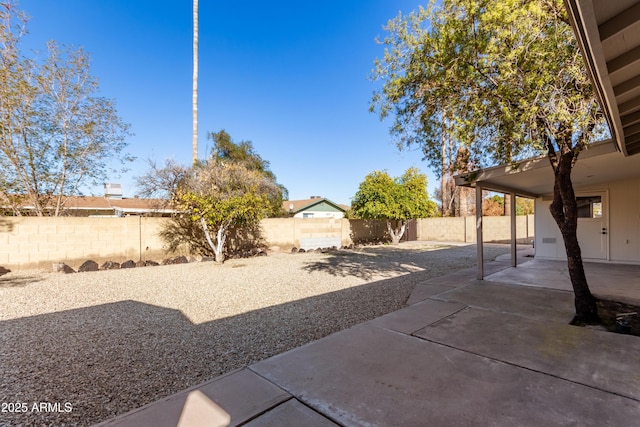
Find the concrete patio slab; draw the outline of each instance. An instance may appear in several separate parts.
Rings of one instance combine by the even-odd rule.
[[[498,282],[537,287],[561,290],[572,291],[569,275],[567,271],[550,269],[530,268],[524,264],[514,268],[506,269],[488,276],[484,279],[489,281]]]
[[[293,398],[244,425],[247,427],[297,427],[301,426],[308,427],[337,427],[339,426]]]
[[[385,329],[366,323],[256,364],[251,369],[288,391],[309,406],[344,425],[351,426],[498,425],[503,426],[580,425],[626,425],[640,417],[640,406],[637,401],[463,351]]]
[[[574,382],[640,400],[640,366],[640,337],[623,335],[560,324],[554,324],[532,320],[513,315],[500,314],[485,310],[469,308],[452,315],[439,323],[433,324],[419,331],[414,335],[439,343],[510,364],[545,373]]]
[[[99,426],[137,427],[142,426],[168,427],[185,426],[237,426],[291,398],[286,392],[247,369],[243,369],[217,378],[190,389],[186,390],[103,423]]]
[[[585,262],[584,267],[590,289],[595,296],[602,299],[612,299],[631,304],[640,305],[640,265],[636,265],[605,263]],[[515,268],[511,267],[486,276],[484,280],[506,283],[571,291],[572,289],[566,262],[562,261],[534,259],[519,265]]]
[[[425,327],[451,315],[465,308],[464,304],[430,300],[426,300],[415,304],[403,309],[393,312],[370,321],[369,323],[376,326],[389,329],[407,334],[411,334]]]
[[[471,282],[465,286],[437,295],[434,299],[465,304],[471,306],[483,308],[502,313],[515,314],[536,320],[542,320],[566,324],[570,322],[574,315],[573,306],[574,302],[573,293],[565,291],[546,289],[538,289],[529,287],[499,283],[493,283],[485,280]]]
[[[510,283],[475,279],[476,269],[470,269],[417,284],[408,307],[284,353],[129,413],[103,424],[110,426],[169,426],[206,424],[261,426],[403,426],[446,425],[539,426],[543,425],[624,426],[639,425],[640,408],[640,338],[567,325],[573,316],[573,298],[564,262],[539,262],[535,260],[490,276]],[[585,266],[593,292],[617,292],[640,300],[640,266],[593,266]],[[497,271],[509,266],[505,260],[488,264],[486,271]]]
[[[424,282],[422,283],[418,283],[407,301],[407,305],[411,305],[421,301],[423,301],[431,297],[450,290],[455,289],[455,286],[443,285],[432,284]]]
[[[444,276],[440,276],[426,281],[421,284],[436,285],[452,287],[456,287],[461,286],[470,281],[476,279],[477,273],[477,269],[474,268],[470,269],[460,270],[454,273]]]

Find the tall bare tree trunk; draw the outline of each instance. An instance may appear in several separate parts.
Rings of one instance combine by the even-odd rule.
[[[192,160],[193,164],[196,164],[198,157],[198,0],[193,0],[193,81],[192,104],[193,117],[192,140]]]
[[[444,115],[443,114],[442,121],[441,151],[441,213],[443,218],[447,216],[447,189],[448,169],[446,161],[446,127]]]

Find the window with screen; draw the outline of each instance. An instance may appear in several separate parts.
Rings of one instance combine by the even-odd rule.
[[[578,207],[578,218],[602,218],[602,203],[601,196],[589,196],[587,197],[577,197],[576,199]]]

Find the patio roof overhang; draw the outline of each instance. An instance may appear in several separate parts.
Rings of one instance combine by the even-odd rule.
[[[507,193],[513,193],[518,196],[537,198],[553,194],[554,176],[547,156],[542,156],[525,160],[513,165],[502,165],[459,175],[455,177],[456,185],[476,188],[480,186],[486,190]],[[640,156],[626,156],[617,150],[613,139],[592,144],[587,150],[582,152],[572,171],[572,181],[576,190],[582,188],[593,187],[614,181],[640,177]]]
[[[535,198],[553,195],[554,175],[549,161],[546,155],[534,158],[528,159],[512,165],[503,165],[471,172],[455,176],[456,185],[476,188],[476,233],[478,268],[478,279],[482,280],[484,276],[482,216],[482,210],[483,190],[494,191],[509,194],[511,198],[511,258],[513,267],[517,266],[517,253],[515,216],[516,196],[530,197]],[[593,189],[614,181],[640,177],[640,156],[626,156],[618,150],[613,139],[592,144],[587,150],[582,152],[572,171],[572,182],[576,191],[588,188]]]
[[[588,0],[564,0],[567,11],[588,69],[618,149],[626,156],[640,153],[640,0],[612,0],[608,1]]]

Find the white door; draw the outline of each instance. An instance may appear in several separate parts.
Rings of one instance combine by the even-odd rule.
[[[577,233],[583,259],[593,259],[604,260],[608,259],[608,225],[607,216],[608,206],[606,193],[590,193],[588,194],[580,194],[576,197],[578,204],[578,222]]]

